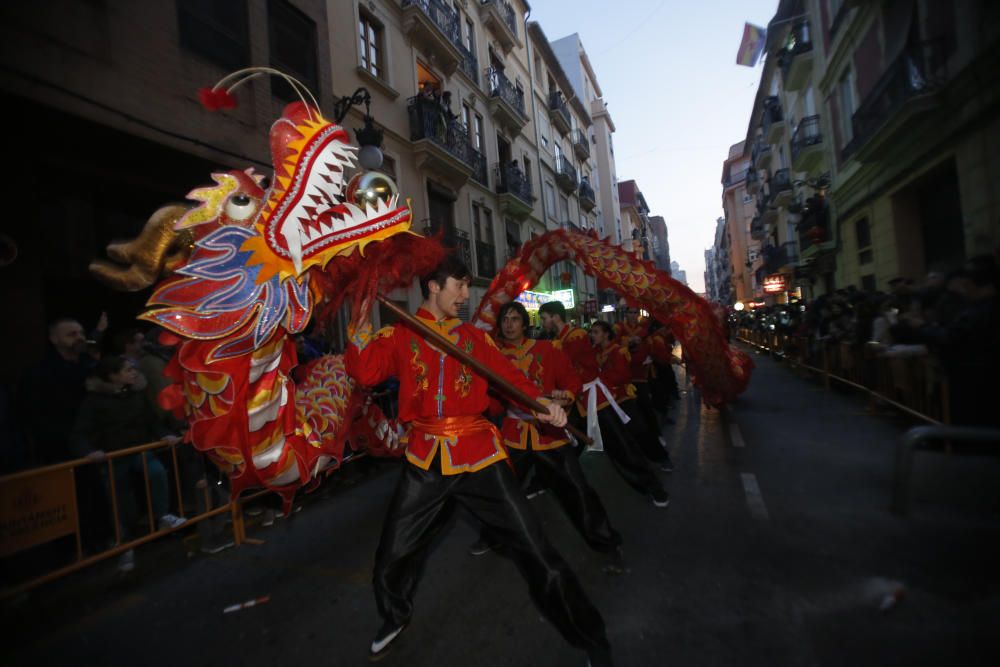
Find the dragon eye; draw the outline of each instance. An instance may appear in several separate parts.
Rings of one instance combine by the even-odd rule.
[[[252,216],[256,211],[257,207],[255,200],[245,193],[236,193],[227,201],[225,209],[226,216],[232,220],[239,221],[245,220]]]

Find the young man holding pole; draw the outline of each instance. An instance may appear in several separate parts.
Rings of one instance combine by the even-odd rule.
[[[457,319],[459,306],[468,299],[469,270],[451,255],[433,273],[420,279],[424,301],[415,318],[407,314],[405,322],[372,335],[370,323],[353,332],[345,357],[347,370],[361,385],[375,385],[394,374],[400,381],[399,419],[410,426],[399,446],[405,446],[407,459],[388,510],[377,551],[373,579],[378,610],[384,622],[371,644],[370,658],[381,659],[411,620],[414,594],[431,544],[444,528],[457,502],[480,520],[518,563],[538,607],[569,643],[587,652],[592,667],[603,667],[613,664],[601,614],[594,608],[566,563],[548,542],[511,469],[497,429],[481,415],[488,407],[487,380],[472,368],[476,360],[537,404],[543,392],[508,362],[485,333]],[[559,429],[567,422],[564,410],[552,402],[544,413],[536,410],[534,417]],[[424,332],[431,338],[438,333],[448,340],[427,342]]]

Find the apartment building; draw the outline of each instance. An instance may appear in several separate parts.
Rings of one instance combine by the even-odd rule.
[[[551,43],[552,49],[571,83],[575,94],[590,112],[591,126],[578,128],[580,135],[574,145],[580,159],[582,172],[580,186],[581,204],[593,202],[590,221],[600,237],[609,239],[613,243],[620,244],[622,240],[620,226],[620,207],[616,185],[617,176],[612,135],[615,131],[615,126],[603,98],[603,92],[586,50],[578,34],[574,33]],[[597,297],[600,307],[616,304],[617,298],[612,290],[605,290]]]
[[[809,299],[850,285],[864,290],[884,290],[893,277],[920,279],[930,271],[949,271],[974,255],[994,252],[1000,243],[1000,193],[989,184],[1000,166],[995,158],[1000,122],[995,111],[1000,95],[1000,82],[994,74],[1000,53],[1000,10],[995,3],[969,1],[901,0],[865,3],[847,0],[782,0],[769,26],[765,60],[746,139],[752,161],[745,188],[758,199],[750,237],[761,242],[762,265],[755,271],[755,280],[778,276]]]
[[[648,229],[650,210],[644,197],[635,180],[630,180],[618,182],[618,195],[620,204],[622,247],[640,259],[651,259],[648,250]]]
[[[665,219],[661,216],[650,216],[649,221],[649,228],[652,258],[657,268],[670,274],[672,265],[670,254],[669,237],[667,225]]]
[[[596,195],[589,181],[594,167],[588,129],[593,124],[584,99],[578,94],[540,25],[532,21],[528,26],[533,62],[533,103],[535,108],[543,213],[548,229],[564,228],[579,231],[596,230]],[[595,280],[584,273],[575,262],[565,261],[553,267],[548,276],[550,290],[571,289],[574,295],[574,308],[571,317],[596,316],[598,300]]]
[[[759,240],[753,233],[754,218],[757,213],[757,198],[746,190],[756,177],[756,172],[751,169],[751,158],[744,141],[730,146],[729,155],[723,165],[722,181],[723,189],[722,203],[730,253],[729,261],[732,268],[733,291],[735,300],[740,301],[752,300],[761,297],[759,274],[762,263]],[[752,172],[754,177],[747,180]]]

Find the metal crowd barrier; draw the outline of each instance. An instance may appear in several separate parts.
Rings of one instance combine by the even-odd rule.
[[[741,328],[736,335],[739,340],[783,359],[791,364],[818,374],[827,388],[835,381],[866,393],[871,397],[870,408],[880,402],[918,419],[933,424],[949,423],[950,415],[948,380],[935,358],[926,354],[906,356],[886,355],[876,345],[817,341],[804,336],[794,336],[761,330]]]
[[[232,541],[236,545],[261,542],[247,537],[243,509],[245,503],[271,492],[264,490],[213,507],[207,480],[203,477],[194,483],[194,488],[202,490],[205,511],[186,517],[177,448],[191,446],[158,441],[108,453],[103,460],[84,458],[22,471],[0,477],[0,557],[5,558],[71,535],[75,537],[75,561],[41,575],[0,590],[0,598],[12,597],[140,546],[222,514],[230,513],[232,524]],[[76,470],[82,467],[107,465],[108,482],[107,486],[115,538],[113,546],[85,557],[77,499]],[[122,543],[119,500],[115,482],[115,460],[138,454],[142,456],[143,484],[149,533]],[[176,498],[176,515],[186,519],[185,523],[174,528],[160,529],[155,522],[147,456],[156,450],[169,450]],[[365,451],[344,457],[342,465],[366,456]]]
[[[994,445],[1000,445],[1000,430],[987,428],[942,426],[919,426],[911,429],[904,434],[897,445],[892,487],[891,511],[904,516],[909,510],[909,502],[910,480],[912,472],[914,455],[916,451],[929,448],[932,442],[963,443],[978,443]]]

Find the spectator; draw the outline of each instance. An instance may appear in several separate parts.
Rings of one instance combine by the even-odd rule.
[[[74,443],[78,453],[98,461],[104,460],[107,453],[161,439],[173,442],[180,440],[175,436],[169,436],[163,431],[155,410],[144,391],[146,384],[145,378],[122,356],[108,356],[99,361],[95,375],[87,379],[87,393],[78,413],[74,430]],[[143,474],[143,458],[148,470],[150,494],[154,516],[158,517],[160,530],[177,527],[186,521],[168,512],[167,474],[163,466],[155,456],[145,457],[141,453],[126,456],[115,462],[113,479],[106,481],[112,485],[118,502],[121,532],[124,539],[129,540],[131,526],[135,523],[138,510],[132,478]],[[125,573],[134,569],[134,553],[130,550],[124,554],[119,562],[119,569]]]

